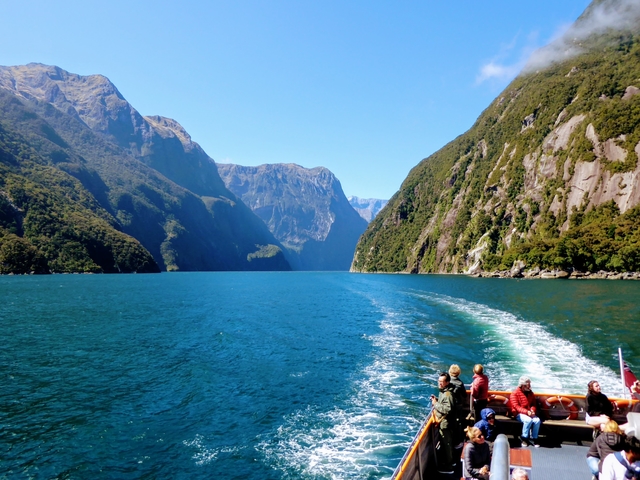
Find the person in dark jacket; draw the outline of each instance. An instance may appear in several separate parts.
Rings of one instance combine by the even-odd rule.
[[[479,428],[473,427],[469,427],[467,432],[470,443],[466,444],[464,448],[464,470],[463,474],[465,478],[488,480],[490,475],[489,471],[491,460],[491,456],[489,446],[486,442],[483,434]]]
[[[491,451],[493,447],[493,443],[496,439],[499,432],[499,426],[496,422],[494,409],[488,408],[484,408],[480,413],[482,419],[475,424],[474,427],[479,429],[482,433],[486,441],[489,445]]]
[[[602,469],[602,462],[606,456],[613,452],[623,450],[625,443],[625,436],[621,434],[618,424],[613,420],[609,420],[605,425],[602,433],[592,444],[587,455],[587,463],[593,476],[597,479]]]
[[[588,392],[586,396],[587,411],[585,417],[586,423],[601,430],[605,427],[604,426],[609,420],[613,413],[613,405],[606,395],[601,392],[601,388],[599,384],[596,380],[593,380],[588,383]]]
[[[438,377],[439,396],[431,395],[431,399],[433,407],[433,412],[440,436],[440,447],[436,449],[436,456],[438,463],[438,469],[440,473],[453,473],[454,455],[453,440],[454,432],[457,427],[455,418],[454,409],[455,402],[453,396],[453,387],[450,383],[450,377],[448,373],[444,372]]]
[[[461,448],[465,438],[464,427],[463,409],[465,404],[467,401],[467,397],[464,383],[459,377],[461,370],[457,364],[452,364],[449,369],[450,381],[453,388],[453,395],[455,403],[454,408],[454,414],[456,418],[457,427],[454,433],[454,444],[457,448]]]

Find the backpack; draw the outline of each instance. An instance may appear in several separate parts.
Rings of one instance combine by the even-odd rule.
[[[621,452],[615,452],[614,455],[615,457],[627,470],[625,474],[625,479],[640,479],[640,465],[636,462],[630,465],[623,456]]]

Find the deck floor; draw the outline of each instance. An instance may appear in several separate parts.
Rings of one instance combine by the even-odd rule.
[[[540,448],[530,448],[532,455],[532,469],[531,480],[591,480],[591,474],[586,462],[586,456],[590,445],[584,441],[584,445],[579,445],[575,443],[565,443],[553,445],[545,445],[543,438]]]

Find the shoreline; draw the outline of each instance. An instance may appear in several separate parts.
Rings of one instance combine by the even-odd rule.
[[[551,270],[536,268],[530,270],[524,271],[524,269],[515,269],[502,271],[486,272],[479,272],[467,275],[478,278],[513,278],[536,279],[562,279],[585,280],[596,279],[615,280],[640,280],[640,272],[612,272],[608,271],[588,272],[582,272],[575,270],[571,271],[561,270]]]

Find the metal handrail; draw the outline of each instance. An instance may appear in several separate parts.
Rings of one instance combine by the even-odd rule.
[[[418,448],[429,429],[434,422],[433,408],[431,409],[421,427],[401,460],[392,477],[392,480],[401,480],[411,461],[414,457]]]

